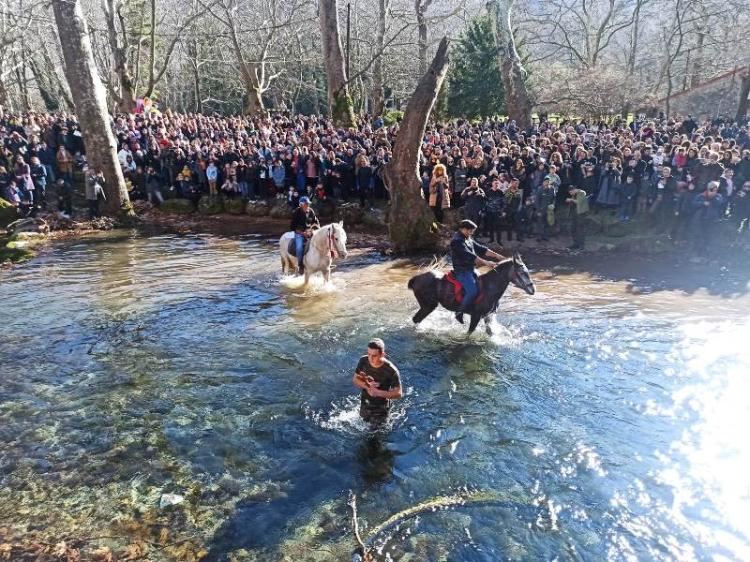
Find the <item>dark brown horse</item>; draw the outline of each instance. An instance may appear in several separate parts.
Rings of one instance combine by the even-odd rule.
[[[499,300],[511,283],[532,296],[536,291],[528,269],[517,252],[513,257],[500,262],[479,278],[480,290],[478,297],[468,311],[471,318],[468,333],[471,334],[476,328],[480,320],[484,318],[487,333],[491,334],[490,320],[497,309]],[[413,317],[413,323],[420,323],[440,304],[449,311],[458,311],[461,305],[456,298],[454,285],[443,276],[436,274],[434,269],[410,278],[407,287],[413,291],[421,308]]]

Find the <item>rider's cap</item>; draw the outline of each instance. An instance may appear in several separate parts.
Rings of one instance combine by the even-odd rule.
[[[308,204],[310,203],[310,199],[306,196],[304,196],[299,199],[299,203],[300,205],[304,204]]]
[[[474,230],[478,228],[477,224],[470,220],[466,219],[463,219],[459,224],[459,228],[465,228]]]

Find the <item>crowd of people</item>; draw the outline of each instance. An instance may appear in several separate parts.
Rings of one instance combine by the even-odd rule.
[[[584,246],[582,215],[607,212],[623,223],[644,216],[647,223],[668,233],[676,240],[688,240],[705,249],[718,222],[735,221],[738,229],[747,232],[750,209],[750,131],[747,124],[723,120],[698,122],[691,117],[590,123],[575,121],[551,122],[542,116],[541,122],[524,131],[508,120],[487,120],[475,123],[461,120],[429,124],[423,142],[420,166],[424,196],[439,222],[445,209],[464,206],[464,216],[480,225],[480,234],[490,241],[534,237],[543,242],[558,234],[559,209],[568,207],[574,231],[574,247]],[[114,116],[111,124],[118,143],[118,156],[133,199],[147,199],[157,205],[172,197],[193,199],[220,195],[250,199],[284,197],[295,209],[300,197],[357,201],[365,207],[389,196],[380,171],[391,156],[400,124],[386,125],[381,118],[363,121],[357,128],[336,128],[324,117],[276,115],[265,118],[170,113]],[[74,172],[85,168],[85,144],[74,115],[30,113],[0,117],[0,145],[5,162],[0,162],[0,195],[29,213],[49,205],[47,189],[54,184],[60,212],[73,213]],[[104,195],[102,174],[87,170],[85,195],[91,216],[98,214],[98,202]]]

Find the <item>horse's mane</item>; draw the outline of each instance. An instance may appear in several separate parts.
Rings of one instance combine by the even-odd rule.
[[[445,255],[441,257],[434,256],[430,263],[420,269],[426,272],[438,272],[442,273],[443,270],[449,266],[448,261]]]

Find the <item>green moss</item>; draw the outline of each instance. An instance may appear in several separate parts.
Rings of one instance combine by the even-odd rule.
[[[342,93],[338,92],[334,94],[334,102],[332,108],[332,115],[334,123],[343,126],[350,127],[356,125],[356,118],[354,113],[352,97],[347,93]]]
[[[33,249],[39,243],[23,240],[19,240],[14,237],[0,237],[0,263],[8,262],[15,263],[19,263],[35,257],[36,253]]]
[[[0,227],[4,227],[16,220],[18,216],[16,208],[10,203],[4,199],[0,198]]]
[[[175,198],[166,200],[158,209],[160,212],[180,214],[186,214],[194,212],[195,208],[193,204],[190,200],[186,199]]]

